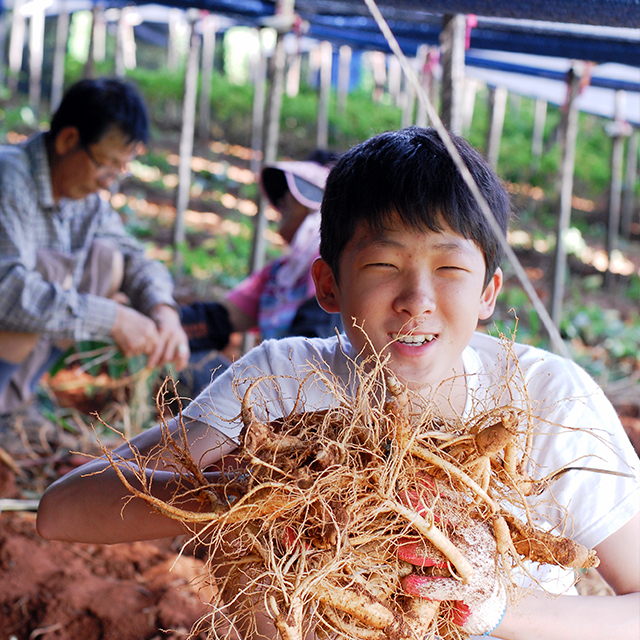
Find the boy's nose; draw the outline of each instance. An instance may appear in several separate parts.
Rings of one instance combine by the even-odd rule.
[[[411,317],[415,317],[435,311],[436,306],[433,284],[426,278],[417,276],[408,279],[401,293],[396,299],[395,303],[396,311],[400,313],[406,313]]]

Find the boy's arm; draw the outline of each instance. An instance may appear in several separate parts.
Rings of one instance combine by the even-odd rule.
[[[640,636],[640,533],[640,514],[636,514],[629,522],[595,547],[601,562],[599,571],[616,593],[616,597],[598,596],[563,596],[555,598],[533,593],[522,598],[518,605],[509,607],[502,622],[491,636],[508,640],[598,640],[614,637],[618,640],[637,640]]]
[[[64,476],[48,487],[41,500],[37,518],[38,533],[47,539],[108,544],[182,535],[187,531],[184,524],[159,514],[141,499],[132,497],[106,459],[102,457],[85,464]],[[195,421],[188,424],[188,437],[193,458],[204,468],[215,463],[232,452],[237,446],[205,423]],[[156,468],[147,470],[147,477],[153,476],[153,495],[167,501],[173,494],[177,474],[163,464],[156,453],[161,437],[160,427],[154,427],[133,438],[131,442],[143,456],[151,453]],[[134,458],[129,445],[123,444],[113,452],[128,460]],[[198,510],[200,504],[194,499],[191,504],[182,502],[182,508]],[[135,486],[139,486],[132,471],[123,470],[128,480]],[[175,430],[175,422],[171,420],[168,427]]]

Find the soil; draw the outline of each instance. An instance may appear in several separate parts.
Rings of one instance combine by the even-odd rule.
[[[21,511],[0,511],[0,640],[186,640],[194,623],[208,612],[208,592],[197,580],[204,572],[203,560],[197,552],[180,553],[184,538],[108,546],[49,542],[39,537],[35,529],[35,515],[25,502]],[[98,409],[101,413],[132,406],[132,388],[123,391],[122,385],[108,385],[98,394],[96,377],[88,376],[86,382],[65,395],[60,392],[57,403],[73,409],[47,433],[29,434],[13,447],[0,439],[0,499],[28,500],[37,498],[48,484],[85,460],[69,451],[97,453],[94,434],[89,426],[92,420],[85,414]],[[622,384],[612,385],[608,391],[636,448],[640,453],[640,403],[636,379],[631,378]],[[595,571],[589,571],[580,583],[581,592],[604,595],[612,593]],[[149,191],[145,195],[147,201],[161,207],[171,207],[172,194]],[[202,294],[202,287],[195,288],[186,280],[180,283],[179,292],[184,301]],[[528,255],[526,267],[534,272],[549,274],[542,257]],[[57,382],[63,382],[71,376],[77,382],[78,376],[64,369]],[[192,202],[189,207],[194,212],[207,210],[202,203]],[[223,217],[225,209],[215,203],[208,209]],[[248,163],[230,155],[227,160],[245,168]],[[159,246],[171,239],[165,228],[165,235],[155,238]],[[536,283],[544,297],[548,290],[541,281]],[[208,234],[200,233],[189,237],[191,243]],[[230,355],[239,346],[235,336]],[[133,187],[139,198],[141,185]],[[618,308],[619,296],[612,306]],[[232,193],[234,185],[225,186]],[[213,292],[205,290],[205,297]]]
[[[37,638],[51,640],[184,640],[195,622],[208,613],[206,602],[207,591],[197,588],[197,577],[203,574],[203,562],[191,556],[179,556],[173,543],[168,541],[146,542],[108,546],[47,542],[35,532],[35,513],[3,513],[0,518],[0,639],[5,640],[31,640]]]

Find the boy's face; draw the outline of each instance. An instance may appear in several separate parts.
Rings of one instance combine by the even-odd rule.
[[[457,234],[447,227],[440,233],[418,231],[396,224],[380,235],[374,235],[366,225],[361,225],[345,248],[340,261],[340,285],[336,282],[328,265],[320,259],[314,265],[314,276],[319,303],[327,311],[341,313],[346,332],[353,346],[368,353],[372,347],[379,353],[390,356],[389,368],[404,382],[415,388],[426,384],[435,389],[442,382],[463,373],[461,355],[476,329],[478,320],[491,317],[502,281],[502,273],[498,269],[488,286],[484,289],[485,265],[483,253],[475,243]],[[356,324],[363,327],[371,346],[359,328],[354,326],[353,317]]]

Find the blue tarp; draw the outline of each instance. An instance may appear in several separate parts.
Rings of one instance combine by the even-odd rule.
[[[640,0],[555,0],[551,2],[528,1],[432,0],[378,0],[381,10],[406,54],[414,55],[419,44],[438,44],[444,13],[463,13],[479,15],[478,25],[470,31],[470,46],[475,49],[561,57],[604,63],[610,62],[640,67]],[[329,40],[335,44],[348,44],[355,48],[388,51],[387,44],[363,0],[296,0],[295,9],[310,25],[309,36]],[[275,14],[276,0],[156,0],[152,2],[129,2],[125,0],[107,0],[103,6],[123,6],[131,4],[157,4],[185,9],[196,8],[231,17],[246,25],[259,25],[261,20]],[[583,25],[600,25],[592,28]],[[10,6],[14,3],[1,1]]]

